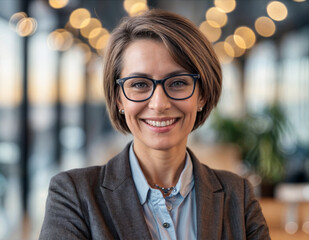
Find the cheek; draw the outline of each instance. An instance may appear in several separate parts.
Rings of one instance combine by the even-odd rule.
[[[183,108],[184,113],[196,115],[198,106],[198,102],[197,97],[195,94],[194,96],[191,97],[193,98],[188,99],[188,101],[184,104],[185,103],[178,105]]]
[[[124,102],[125,118],[127,125],[133,135],[137,134],[137,130],[138,132],[140,129],[140,122],[139,117],[143,109],[140,106],[133,102],[132,103],[127,100],[128,101]]]
[[[180,112],[182,112],[182,113],[184,117],[185,124],[189,124],[191,125],[195,123],[195,121],[197,114],[197,108],[196,101],[195,101],[179,104],[177,107]]]
[[[126,99],[124,99],[122,98],[123,107],[125,111],[125,115],[127,122],[129,121],[133,121],[138,118],[138,117],[143,110],[144,109],[143,104],[132,102]]]

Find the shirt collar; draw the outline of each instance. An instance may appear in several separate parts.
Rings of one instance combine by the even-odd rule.
[[[133,149],[133,142],[130,147],[129,154],[130,165],[133,179],[135,184],[140,202],[143,205],[145,202],[147,198],[147,195],[150,187],[141,169]]]
[[[171,195],[175,194],[175,195],[179,192],[184,199],[191,190],[194,184],[193,171],[193,167],[190,155],[189,155],[187,151],[186,156],[186,161],[185,166],[176,185],[176,192],[171,194]]]
[[[129,154],[129,158],[132,175],[137,191],[138,196],[141,204],[142,205],[146,202],[147,198],[148,190],[149,192],[150,187],[141,169],[138,161],[133,149],[133,142],[130,147]],[[186,196],[191,190],[194,184],[193,171],[193,167],[190,155],[189,155],[187,151],[186,156],[186,160],[185,166],[176,185],[176,191],[171,193],[171,195],[177,195],[179,192],[184,199]]]

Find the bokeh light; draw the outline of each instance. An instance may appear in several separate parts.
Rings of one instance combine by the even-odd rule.
[[[234,33],[234,40],[235,42],[240,48],[247,49],[251,48],[255,43],[256,39],[256,37],[254,33],[250,28],[245,26],[241,26],[236,29]]]
[[[290,234],[295,234],[298,230],[298,224],[295,222],[292,221],[285,224],[285,231]]]
[[[131,9],[133,6],[134,5],[138,3],[143,3],[141,4],[147,5],[147,0],[126,0],[123,2],[124,8],[126,11],[126,12],[130,14],[131,10]]]
[[[52,8],[59,9],[64,7],[67,6],[68,2],[69,4],[69,0],[49,0],[49,4]]]
[[[108,33],[100,37],[97,41],[96,46],[96,50],[99,55],[102,56],[104,55],[104,51],[108,41],[110,37],[110,34]]]
[[[277,1],[271,1],[267,6],[267,12],[269,16],[270,17],[274,20],[278,21],[282,21],[283,20],[287,17],[288,13],[287,7],[281,2]]]
[[[32,35],[36,30],[37,28],[37,21],[33,18],[27,17],[29,18],[23,18],[18,22],[16,27],[16,31],[20,36],[24,37]]]
[[[259,17],[255,22],[255,28],[258,34],[264,37],[268,37],[272,36],[275,32],[276,31],[276,27],[274,23],[270,18],[263,16],[261,17]]]
[[[306,234],[309,234],[309,221],[305,221],[303,224],[302,229]]]
[[[101,36],[100,37],[97,41],[96,44],[96,49],[100,50],[104,49],[107,44],[108,40],[110,36],[110,34],[108,33],[106,34],[105,34]]]
[[[9,21],[9,26],[10,26],[12,30],[16,31],[16,29],[18,22],[22,20],[23,19],[27,18],[27,14],[24,12],[16,12],[18,13],[14,13],[11,17]]]
[[[49,48],[53,50],[64,51],[68,50],[73,44],[74,43],[74,39],[72,34],[64,29],[56,29],[56,30],[49,34],[48,38],[47,39],[47,44]]]
[[[233,47],[226,41],[224,41],[224,49],[228,56],[232,57],[233,59],[235,55],[235,53]]]
[[[225,39],[225,43],[228,43],[233,49],[233,56],[231,57],[235,57],[234,58],[242,56],[245,52],[245,49],[241,48],[235,43],[234,39],[234,35],[230,35]],[[229,54],[228,51],[227,53]]]
[[[83,37],[88,38],[89,38],[91,31],[97,28],[102,28],[102,24],[99,20],[95,18],[91,18],[88,23],[87,25],[80,29],[80,32]]]
[[[149,10],[149,9],[146,3],[139,2],[137,3],[136,3],[130,8],[129,15],[132,16],[140,15],[141,14],[148,10]]]
[[[80,29],[87,26],[89,24],[91,17],[90,13],[87,9],[83,8],[80,8],[73,11],[70,16],[70,20],[69,20],[72,27],[79,29]]]
[[[104,28],[96,28],[90,32],[88,40],[89,40],[89,44],[94,48],[96,49],[99,48],[99,43],[99,39],[105,35],[109,34],[108,30]]]
[[[234,0],[215,0],[214,2],[215,6],[221,10],[222,11],[226,13],[232,12],[235,9],[236,5],[236,1]]]
[[[70,23],[70,21],[69,21],[65,24],[64,29],[73,34],[74,37],[78,37],[80,33],[80,29],[74,28]]]
[[[205,35],[210,42],[216,42],[220,37],[222,33],[221,29],[220,28],[216,28],[209,24],[208,21],[205,21],[201,23],[199,27],[200,31]]]
[[[224,64],[228,64],[228,63],[232,62],[233,59],[234,58],[227,54],[226,48],[227,49],[229,50],[227,51],[231,51],[231,46],[228,46],[225,42],[221,41],[220,41],[213,46],[216,53],[220,62],[220,63]]]
[[[210,25],[217,28],[222,27],[226,25],[228,19],[226,14],[218,9],[219,8],[213,7],[209,9],[208,9],[205,16],[206,18],[206,19]]]

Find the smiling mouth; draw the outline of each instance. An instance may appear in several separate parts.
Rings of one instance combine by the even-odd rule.
[[[169,126],[176,122],[177,119],[170,119],[172,120],[162,121],[157,121],[149,120],[145,120],[146,123],[152,126],[157,127],[164,127]]]

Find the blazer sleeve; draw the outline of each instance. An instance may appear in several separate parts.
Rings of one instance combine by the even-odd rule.
[[[244,184],[245,196],[244,200],[245,212],[246,234],[246,238],[249,240],[266,240],[270,239],[268,226],[264,217],[259,203],[255,197],[254,195],[252,186],[247,179],[244,179]]]
[[[60,173],[51,179],[46,205],[45,216],[39,239],[41,240],[64,239],[76,240],[91,239],[90,233],[84,218],[82,211],[82,206],[76,190],[76,186],[71,178],[68,173]]]

